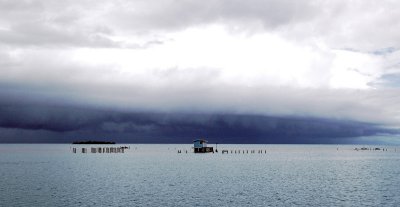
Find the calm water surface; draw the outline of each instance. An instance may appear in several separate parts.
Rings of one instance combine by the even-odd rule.
[[[127,145],[131,148],[123,154],[72,154],[71,145],[41,144],[2,144],[0,148],[0,206],[400,206],[400,146],[395,152],[395,147],[385,147],[389,151],[356,151],[351,149],[363,146],[337,145],[218,145],[219,153],[203,154],[184,153],[190,150],[192,145]],[[257,150],[255,154],[230,154],[231,149]],[[229,154],[221,154],[221,149],[229,149]],[[177,153],[178,149],[184,150],[182,154]],[[256,153],[263,148],[263,154]]]

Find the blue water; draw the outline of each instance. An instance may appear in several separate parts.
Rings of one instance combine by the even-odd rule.
[[[218,145],[219,153],[203,154],[184,153],[191,150],[191,145],[128,145],[131,149],[122,154],[72,154],[71,145],[41,144],[0,144],[0,206],[400,206],[400,148],[386,147],[389,151],[356,151],[351,149],[363,146],[335,145]],[[256,154],[221,154],[221,149],[255,149]],[[182,154],[177,153],[178,149],[184,150]],[[259,149],[263,149],[263,154],[257,153]]]

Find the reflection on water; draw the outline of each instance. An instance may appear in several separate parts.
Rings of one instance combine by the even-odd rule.
[[[72,145],[15,145],[0,145],[0,206],[172,206],[343,206],[376,206],[381,205],[396,206],[400,201],[400,152],[394,147],[384,147],[389,151],[355,151],[354,148],[364,146],[334,145],[218,145],[218,150],[229,149],[229,154],[214,153],[206,154],[196,154],[190,153],[192,145],[126,145],[131,148],[124,153],[112,154],[72,153]],[[230,150],[256,150],[255,154],[231,154]],[[178,154],[177,150],[189,150],[188,154],[184,153]],[[262,154],[257,153],[260,149],[268,151]]]

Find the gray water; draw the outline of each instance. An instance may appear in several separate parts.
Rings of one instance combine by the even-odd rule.
[[[0,206],[400,206],[400,148],[395,151],[395,147],[385,147],[389,151],[356,151],[351,149],[363,146],[335,145],[218,145],[219,153],[209,154],[190,154],[191,145],[126,145],[131,147],[123,154],[73,154],[70,147],[82,147],[82,145],[30,144],[0,144]],[[222,149],[256,150],[255,154],[225,154],[221,154]],[[177,153],[178,149],[184,150],[182,154]],[[259,149],[263,149],[263,154],[257,153]],[[189,151],[186,155],[185,150]]]

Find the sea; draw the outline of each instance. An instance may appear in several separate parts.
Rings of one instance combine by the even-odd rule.
[[[90,148],[98,145],[46,144],[1,144],[0,149],[0,206],[37,206],[44,207],[67,206],[400,206],[400,146],[344,145],[237,145],[219,144],[217,148],[218,152],[203,154],[193,153],[192,145],[172,144],[128,144],[104,145],[100,147],[109,147],[128,146],[124,153],[91,153]],[[81,153],[81,148],[89,148],[88,153]],[[364,147],[368,150],[353,150]],[[73,148],[78,148],[77,153],[73,153]],[[222,155],[222,149],[229,152]]]

